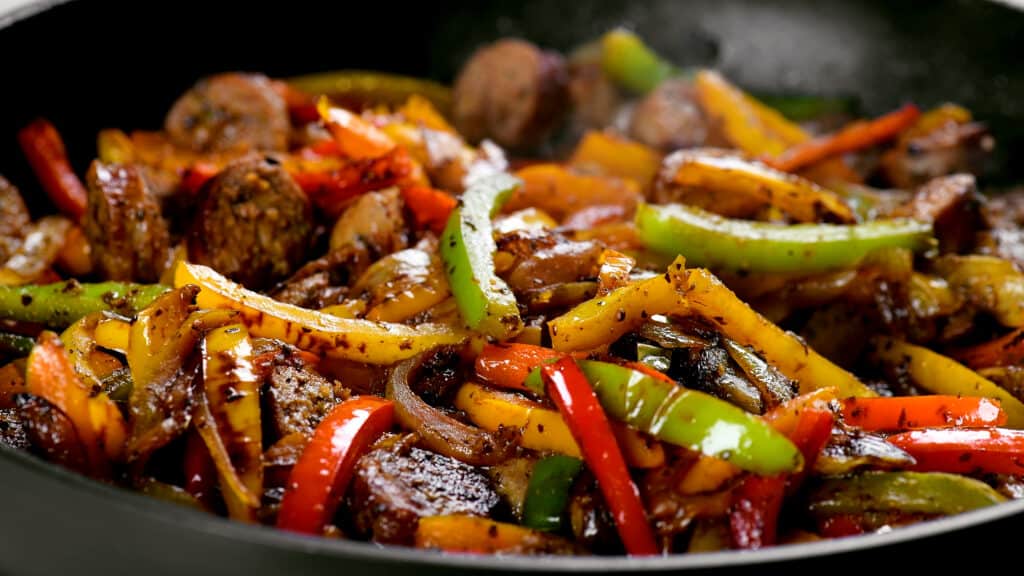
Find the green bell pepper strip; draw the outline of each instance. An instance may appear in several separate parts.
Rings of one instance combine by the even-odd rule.
[[[501,340],[517,334],[523,327],[515,297],[508,285],[496,275],[494,267],[494,254],[497,249],[492,233],[491,218],[522,182],[506,174],[497,174],[476,182],[464,193],[458,206],[452,211],[440,240],[440,250],[447,278],[461,315],[470,327],[488,336]]]
[[[386,73],[357,70],[343,70],[318,73],[289,78],[285,81],[295,88],[313,96],[325,95],[345,103],[352,103],[366,106],[380,104],[399,106],[405,103],[410,96],[419,95],[427,99],[441,112],[447,114],[451,108],[452,98],[451,91],[448,87],[429,80]]]
[[[816,515],[861,514],[869,512],[898,512],[936,515],[955,514],[1004,502],[1005,498],[988,485],[980,481],[955,474],[937,473],[901,472],[871,472],[849,477],[828,478],[809,497],[810,511]]]
[[[681,74],[676,67],[663,59],[650,48],[635,34],[627,30],[619,28],[608,32],[601,38],[601,60],[603,70],[612,81],[630,91],[641,94],[651,91],[667,78]]]
[[[671,352],[657,346],[640,342],[637,345],[637,361],[653,369],[663,373],[667,373],[671,366]]]
[[[540,460],[536,464],[530,477],[523,508],[523,525],[536,530],[551,531],[559,530],[562,526],[564,514],[569,498],[569,491],[583,464],[582,460],[564,455],[553,455]]]
[[[681,254],[686,257],[688,265],[749,272],[794,272],[813,273],[853,267],[875,250],[886,248],[903,248],[922,253],[935,246],[931,225],[913,220],[882,220],[852,225],[816,224],[781,225],[725,218],[695,207],[673,204],[660,206],[643,205],[638,208],[635,220],[639,239],[648,248],[667,255]]]
[[[6,332],[0,332],[0,356],[6,355],[13,357],[21,357],[28,356],[35,344],[35,340],[28,336]]]
[[[832,114],[859,117],[858,104],[857,98],[840,96],[834,97],[806,95],[785,95],[761,94],[755,93],[755,97],[765,105],[776,110],[788,119],[796,122],[813,121]]]
[[[51,328],[65,328],[86,315],[98,311],[108,311],[130,318],[170,288],[162,285],[148,285],[113,282],[86,284],[71,280],[44,285],[29,285],[17,287],[0,286],[0,318],[43,324]]]
[[[799,471],[803,464],[802,455],[791,441],[763,420],[725,401],[705,393],[684,388],[665,380],[658,379],[628,367],[600,361],[578,360],[578,365],[593,387],[601,405],[610,418],[625,423],[662,441],[726,460],[744,470],[764,475]],[[540,369],[534,369],[524,382],[533,391],[539,390]]]

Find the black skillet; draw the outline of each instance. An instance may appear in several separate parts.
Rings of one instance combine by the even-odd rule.
[[[993,184],[1024,180],[1024,163],[1006,161],[1024,155],[1024,13],[995,3],[955,1],[909,2],[864,2],[769,0],[670,1],[552,0],[479,3],[470,0],[403,2],[272,2],[159,1],[124,3],[45,0],[0,16],[0,172],[24,188],[37,214],[47,210],[16,147],[14,132],[36,115],[47,115],[62,131],[77,169],[82,172],[95,152],[95,133],[103,127],[156,128],[172,100],[202,74],[229,69],[259,70],[276,76],[343,68],[380,69],[449,81],[474,46],[504,35],[521,35],[548,47],[566,50],[616,24],[628,24],[680,65],[715,65],[741,85],[762,93],[855,96],[866,114],[880,113],[909,100],[925,107],[948,99],[965,105],[994,129],[1005,166]],[[996,570],[1014,564],[1024,520],[1024,501],[878,535],[760,551],[646,559],[449,557],[417,551],[302,537],[237,524],[89,481],[23,454],[0,448],[0,574],[131,574],[135,575],[264,574],[450,574],[525,571],[537,572],[712,571],[719,573],[829,572],[957,569]]]

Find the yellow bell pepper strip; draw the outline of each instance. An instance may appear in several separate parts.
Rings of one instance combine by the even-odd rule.
[[[337,405],[315,429],[313,435],[289,475],[277,520],[277,527],[289,531],[310,534],[320,534],[331,519],[344,496],[358,460],[371,444],[392,427],[393,417],[393,403],[373,396],[357,396]]]
[[[255,523],[263,492],[262,434],[260,408],[260,389],[263,379],[254,366],[253,349],[246,328],[238,323],[211,330],[204,338],[202,347],[203,383],[196,426],[214,460],[229,517],[238,520]]]
[[[516,171],[514,175],[524,183],[506,202],[504,209],[510,211],[534,207],[543,211],[560,222],[571,214],[593,206],[617,206],[622,208],[625,214],[631,214],[644,195],[636,182],[612,176],[580,173],[569,167],[551,163],[543,163],[529,166]]]
[[[569,160],[569,165],[583,171],[593,171],[610,176],[633,180],[643,189],[647,189],[656,176],[661,166],[662,156],[658,151],[610,132],[589,131],[581,139]]]
[[[1004,502],[1006,499],[992,488],[980,481],[958,475],[937,473],[903,472],[867,472],[855,476],[825,479],[819,487],[808,497],[810,511],[816,515],[862,514],[873,512],[894,512],[930,515],[945,515],[956,514]]]
[[[596,478],[626,551],[630,556],[651,556],[659,552],[637,488],[629,473],[606,416],[585,375],[571,358],[565,357],[551,364],[545,364],[540,369],[548,395],[554,402],[580,447],[587,465]]]
[[[601,39],[601,65],[605,73],[611,80],[629,91],[642,94],[651,91],[667,78],[681,74],[679,70],[656,54],[636,34],[621,28],[608,31]]]
[[[906,375],[917,386],[933,394],[941,394],[959,396],[992,398],[998,400],[1007,417],[1006,424],[1012,428],[1024,428],[1024,404],[1010,393],[998,385],[952,359],[926,348],[888,337],[878,337],[872,341],[872,359],[886,368],[899,374]]]
[[[597,396],[602,407],[610,417],[648,433],[659,440],[731,462],[742,469],[765,475],[800,470],[803,458],[795,446],[763,420],[727,402],[698,391],[685,389],[667,379],[657,378],[631,368],[601,361],[579,360],[578,364]]]
[[[569,499],[569,491],[583,464],[580,459],[559,455],[553,455],[542,459],[535,464],[531,474],[523,506],[522,524],[528,528],[545,531],[559,530],[563,526],[565,509]]]
[[[337,317],[320,312],[278,302],[269,297],[247,290],[207,267],[183,262],[176,267],[175,286],[194,284],[201,288],[196,303],[203,308],[216,308],[237,310],[253,337],[276,338],[304,350],[334,358],[346,359],[373,364],[391,364],[437,346],[461,344],[467,337],[464,332],[446,325],[422,324],[414,327],[398,324]]]
[[[945,279],[953,290],[958,293],[974,306],[991,314],[1001,325],[1014,328],[1024,327],[1024,274],[1011,261],[996,257],[980,255],[946,255],[936,260],[934,267],[939,276]]]
[[[630,283],[630,274],[636,264],[635,259],[614,249],[604,249],[599,257],[598,290],[598,296],[604,296],[615,289],[620,288]]]
[[[709,70],[701,70],[695,77],[697,97],[702,109],[712,122],[716,123],[729,143],[749,154],[774,156],[785,152],[790,146],[807,140],[808,136],[800,127],[787,120],[778,112],[762,104],[725,80],[719,73]]]
[[[440,240],[440,250],[448,280],[463,320],[472,328],[490,337],[501,340],[514,336],[523,328],[515,297],[508,285],[496,275],[494,268],[494,253],[497,249],[492,234],[491,218],[522,182],[506,174],[497,174],[477,181],[462,196],[460,205],[453,210]]]
[[[411,124],[428,129],[457,135],[457,131],[446,119],[433,102],[423,95],[416,93],[409,95],[404,103],[395,112]]]
[[[141,464],[156,450],[175,439],[186,430],[191,420],[190,400],[193,396],[193,381],[197,378],[199,366],[197,348],[205,333],[218,327],[237,321],[237,314],[230,310],[203,310],[192,312],[195,286],[175,290],[161,297],[151,306],[139,314],[131,327],[130,342],[127,358],[133,384],[128,401],[132,424],[128,447],[128,460]]]
[[[576,458],[581,457],[581,453],[569,429],[558,412],[522,396],[497,390],[474,383],[466,383],[458,390],[453,404],[466,414],[473,423],[487,431],[498,432],[501,428],[519,430],[519,445],[526,449],[542,452],[552,452]],[[632,468],[656,468],[665,462],[664,447],[659,443],[650,441],[650,437],[624,425],[613,422],[612,428],[627,463]]]
[[[414,540],[414,547],[440,550],[451,553],[492,554],[570,554],[574,552],[574,545],[560,537],[514,524],[500,522],[475,516],[462,515],[420,517],[417,525]]]
[[[129,346],[130,323],[119,318],[107,317],[106,316],[98,320],[93,336],[97,346],[124,354],[126,354]]]
[[[668,256],[684,255],[691,264],[734,271],[759,272],[823,272],[854,267],[875,250],[886,248],[905,248],[921,253],[935,246],[930,224],[909,220],[882,220],[853,225],[815,224],[780,225],[769,223],[730,219],[690,206],[671,204],[661,206],[643,205],[638,208],[635,220],[639,238],[646,248]]]
[[[837,194],[801,177],[780,171],[731,151],[716,149],[678,150],[665,159],[662,171],[664,178],[656,187],[681,187],[684,195],[680,202],[702,208],[727,217],[746,217],[754,214],[765,206],[778,208],[799,222],[817,222],[850,223],[856,220],[855,214]]]
[[[107,311],[126,317],[131,317],[150,304],[159,296],[168,290],[167,286],[133,284],[110,282],[83,284],[72,279],[51,284],[14,287],[10,286],[0,286],[0,317],[13,320],[43,324],[52,328],[65,328],[89,313]]]
[[[106,390],[110,392],[104,385],[107,379],[118,370],[123,370],[123,364],[121,360],[102,350],[98,349],[99,343],[94,336],[98,326],[105,318],[101,311],[87,315],[73,324],[61,334],[60,338],[66,350],[75,372],[86,387],[95,390]]]
[[[686,298],[692,311],[707,320],[723,334],[742,345],[751,347],[770,364],[785,375],[799,383],[801,393],[807,393],[821,388],[835,387],[841,397],[876,395],[853,375],[818,354],[793,334],[785,331],[769,321],[748,306],[706,269],[692,269],[687,271],[686,286]]]
[[[638,327],[656,314],[686,315],[689,307],[682,292],[685,282],[682,259],[677,259],[669,268],[666,274],[633,283],[617,289],[604,296],[585,301],[564,314],[548,322],[553,349],[560,351],[589,350],[611,342]]]
[[[442,269],[443,265],[434,247],[436,243],[430,245],[398,251],[377,260],[353,283],[348,296],[357,299],[349,302],[365,302],[366,309],[364,317],[369,320],[392,322],[402,322],[447,299],[451,294]],[[334,315],[341,309],[334,307]]]
[[[984,428],[1004,425],[1007,418],[998,401],[987,398],[940,395],[922,395],[924,396],[869,398],[851,398],[843,400],[843,412],[845,423],[869,431],[888,431],[921,428],[946,428],[951,427]]]
[[[29,354],[35,343],[32,337],[19,334],[7,332],[0,332],[0,355],[7,357],[23,357]]]
[[[768,164],[780,170],[791,172],[828,158],[870,147],[894,138],[914,123],[920,115],[920,110],[911,103],[898,110],[871,121],[860,121],[849,124],[835,133],[801,143],[792,147],[780,156],[765,160]]]
[[[288,85],[311,96],[325,95],[334,100],[344,104],[362,107],[377,105],[399,106],[415,95],[424,97],[443,114],[447,114],[451,107],[451,92],[448,87],[429,80],[386,73],[356,70],[342,70],[323,72],[285,79]]]
[[[90,472],[95,476],[103,478],[110,477],[110,462],[122,459],[127,435],[127,427],[116,405],[103,393],[96,394],[79,379],[56,333],[45,331],[40,335],[36,346],[29,357],[26,370],[25,388],[27,392],[45,399],[66,415],[73,425],[83,446],[88,460]]]

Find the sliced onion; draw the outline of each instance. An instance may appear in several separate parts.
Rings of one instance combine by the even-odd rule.
[[[386,394],[395,404],[395,418],[404,427],[417,433],[425,446],[434,451],[472,465],[489,466],[502,462],[513,454],[516,444],[512,438],[492,434],[475,427],[462,423],[422,400],[411,388],[409,383],[416,375],[424,361],[434,353],[429,351],[399,363],[395,366],[388,381]]]

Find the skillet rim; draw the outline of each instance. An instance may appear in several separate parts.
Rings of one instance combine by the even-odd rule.
[[[306,553],[334,560],[369,560],[381,565],[421,565],[425,567],[519,573],[584,571],[591,572],[656,572],[672,570],[700,570],[719,567],[739,567],[770,563],[774,565],[821,557],[887,547],[946,534],[997,521],[1024,513],[1024,499],[907,526],[889,532],[779,546],[750,551],[727,551],[697,554],[681,554],[644,558],[621,556],[542,556],[538,557],[451,555],[411,548],[292,534],[272,527],[249,525],[156,499],[139,493],[98,482],[40,459],[30,454],[0,445],[0,470],[8,466],[18,467],[40,477],[45,476],[88,497],[100,500],[139,520],[167,524],[244,544],[254,544],[273,550]],[[0,12],[0,32],[16,23],[76,0],[26,0]],[[1007,8],[1024,11],[1024,3],[1016,4],[1011,1],[996,0]]]

